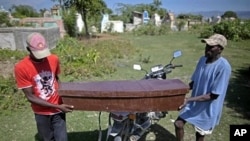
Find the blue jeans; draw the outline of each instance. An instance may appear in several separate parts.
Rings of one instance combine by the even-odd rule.
[[[35,114],[35,118],[37,126],[38,132],[39,135],[42,140],[43,141],[67,141],[68,139],[67,135],[66,122],[66,117],[65,113],[57,113],[59,114],[51,115],[43,115]]]

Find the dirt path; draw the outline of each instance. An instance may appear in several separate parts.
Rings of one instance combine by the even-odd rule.
[[[88,37],[79,37],[78,39],[82,41],[97,41],[106,40],[110,40],[119,38],[119,37],[115,35],[105,34],[98,34],[94,36],[93,36],[89,38],[90,37],[86,38]]]

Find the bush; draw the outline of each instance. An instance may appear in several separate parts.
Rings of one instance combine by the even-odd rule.
[[[136,35],[167,35],[165,34],[169,33],[170,29],[170,25],[166,24],[163,24],[160,26],[159,27],[154,25],[153,23],[147,23],[149,24],[142,25],[134,30],[133,29],[133,34]]]
[[[116,59],[121,59],[125,57],[125,56],[129,56],[133,54],[133,50],[129,42],[117,39],[115,42],[112,40],[107,40],[99,41],[95,43],[91,44],[83,43],[87,40],[79,41],[74,38],[66,37],[58,43],[57,48],[53,51],[59,56],[61,63],[62,75],[66,81],[81,80],[86,79],[90,77],[101,77],[105,75],[110,74],[116,71],[116,69],[112,61]]]
[[[219,33],[222,34],[228,39],[236,41],[240,40],[240,33],[241,31],[240,22],[237,20],[233,21],[224,21],[218,24],[215,24],[213,27],[215,33]]]
[[[10,27],[11,26],[10,19],[7,12],[1,12],[0,10],[0,27]]]
[[[241,29],[240,38],[244,40],[250,39],[250,21],[245,21],[244,24],[241,24]]]
[[[77,32],[76,28],[77,30],[76,26],[77,28],[76,21],[76,16],[75,12],[76,13],[75,9],[71,8],[71,9],[63,13],[63,18],[65,30],[66,30],[68,35],[72,37],[76,37]]]
[[[233,21],[224,21],[218,24],[216,24],[206,29],[201,32],[201,37],[205,38],[213,34],[214,33],[218,33],[224,35],[227,39],[235,41],[250,39],[250,23],[249,21],[241,22],[239,20],[235,20]]]
[[[204,29],[200,34],[200,37],[203,38],[207,38],[213,34],[214,33],[213,28],[212,26],[208,26],[205,28]]]
[[[177,25],[178,31],[181,31],[182,29],[185,25],[185,21],[181,20],[177,22]]]
[[[0,76],[0,107],[1,111],[0,114],[6,114],[14,110],[16,110],[22,108],[26,105],[27,107],[27,102],[25,98],[25,95],[20,91],[16,88],[16,86],[13,75],[10,75],[7,77]]]

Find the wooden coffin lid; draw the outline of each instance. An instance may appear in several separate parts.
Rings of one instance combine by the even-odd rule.
[[[97,97],[102,98],[100,97],[106,98],[108,97],[113,98],[117,97],[121,98],[136,97],[151,97],[172,96],[177,95],[184,94],[188,93],[189,89],[189,87],[180,80],[178,79],[159,80],[155,79],[151,79],[149,80],[128,80],[112,81],[108,81],[86,82],[61,82],[60,85],[59,94],[63,97]]]
[[[163,80],[152,79],[148,80],[129,80],[111,81],[107,81],[85,82],[61,82],[59,92],[60,95],[64,97],[72,97],[70,96],[77,97],[111,97],[109,98],[116,97],[125,97],[123,98],[130,97],[159,97],[168,95],[169,96],[184,94],[188,93],[189,89],[188,86],[178,79],[173,79]]]

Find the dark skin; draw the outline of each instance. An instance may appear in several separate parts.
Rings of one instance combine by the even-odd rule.
[[[205,53],[206,58],[207,56],[206,64],[208,64],[212,63],[220,58],[221,54],[223,50],[223,49],[220,45],[210,46],[206,44]],[[199,102],[210,101],[218,98],[218,94],[208,93],[206,94],[194,97],[185,98],[184,103],[178,108],[181,109],[189,102],[194,101]],[[181,119],[177,119],[174,124],[175,125],[175,129],[177,141],[183,141],[184,133],[184,126],[186,122],[187,121],[185,121]],[[196,135],[196,141],[204,141],[205,136],[201,135],[197,132]],[[194,88],[193,87],[193,83],[194,83],[193,81],[189,83],[190,89]]]
[[[28,87],[30,88],[25,88],[21,90],[24,92],[24,93],[29,102],[33,103],[46,107],[54,108],[59,109],[63,112],[67,113],[68,112],[72,112],[74,107],[73,105],[62,104],[60,105],[52,104],[34,95],[32,88],[33,87]],[[40,59],[35,58],[35,57],[32,53],[28,47],[27,46],[27,50],[28,50],[30,54],[30,59],[31,57],[32,61],[39,63],[39,62],[43,62],[44,58]],[[56,77],[57,81],[59,81],[59,77],[57,75]]]

